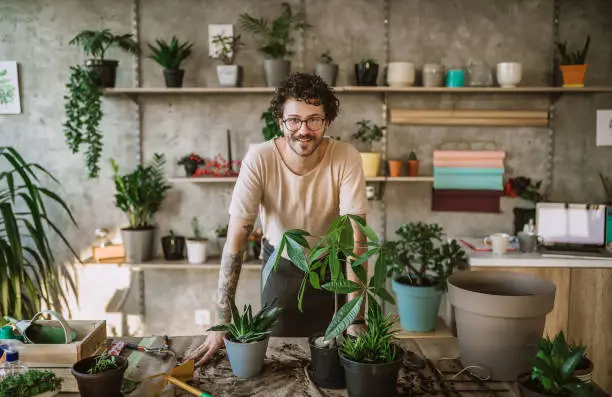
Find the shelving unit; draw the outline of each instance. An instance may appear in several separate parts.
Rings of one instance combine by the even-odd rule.
[[[211,257],[203,264],[189,264],[186,259],[173,261],[169,261],[162,258],[157,258],[138,264],[123,263],[123,261],[115,259],[97,261],[93,258],[89,258],[82,262],[86,265],[99,264],[111,264],[128,267],[132,270],[157,270],[161,269],[168,270],[216,270],[220,269],[220,257]],[[251,259],[243,264],[243,269],[258,270],[262,268],[260,261]]]
[[[222,183],[233,183],[238,179],[235,177],[175,177],[168,180],[174,183],[211,183],[215,184]],[[366,178],[366,182],[387,182],[391,183],[396,182],[404,183],[421,182],[433,182],[433,176],[400,177],[389,177],[381,176],[379,177],[372,177]]]

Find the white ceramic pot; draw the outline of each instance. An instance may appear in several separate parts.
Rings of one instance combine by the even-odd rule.
[[[194,239],[186,239],[187,251],[187,258],[189,264],[202,264],[206,262],[207,258],[207,239],[196,240]]]
[[[497,64],[496,76],[498,84],[503,88],[512,88],[517,86],[520,82],[522,78],[522,64],[517,62],[503,62]]]
[[[392,62],[388,64],[387,73],[387,84],[391,87],[400,87],[413,86],[415,79],[415,71],[414,64],[409,62]]]
[[[239,86],[240,80],[240,69],[238,65],[217,65],[217,75],[220,87],[235,87]]]

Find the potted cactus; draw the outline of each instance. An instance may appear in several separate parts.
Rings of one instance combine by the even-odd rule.
[[[274,302],[269,305],[264,305],[260,311],[253,315],[251,305],[245,305],[242,314],[238,312],[233,295],[229,300],[232,317],[231,323],[213,326],[207,331],[225,331],[224,341],[232,370],[237,377],[245,379],[254,377],[261,372],[272,328],[276,323],[283,309],[274,306]]]
[[[315,67],[315,74],[321,77],[325,82],[328,86],[332,87],[336,85],[336,83],[338,72],[338,65],[334,63],[332,58],[329,53],[329,51],[325,51],[320,57]]]
[[[242,66],[234,64],[239,48],[244,45],[241,41],[241,35],[231,36],[220,34],[214,36],[212,42],[216,47],[214,58],[220,59],[222,61],[222,65],[217,65],[217,75],[220,87],[238,87],[242,86],[243,74]]]
[[[578,50],[572,51],[567,48],[567,41],[557,43],[557,52],[558,60],[562,74],[563,82],[563,87],[584,87],[585,76],[589,66],[585,61],[590,42],[590,36],[587,37],[582,50]]]
[[[411,151],[409,155],[407,163],[408,167],[408,175],[411,176],[416,176],[418,175],[419,167],[419,161],[418,159],[415,151]]]
[[[187,251],[188,263],[193,264],[201,264],[206,262],[208,256],[207,251],[208,239],[202,235],[201,231],[197,217],[193,217],[191,223],[193,233],[192,237],[187,238]]]
[[[182,87],[185,70],[181,68],[181,64],[192,54],[192,48],[193,44],[188,42],[180,43],[174,35],[169,43],[161,39],[156,39],[156,47],[151,44],[147,44],[152,53],[149,57],[159,64],[163,69],[163,74],[166,87]]]

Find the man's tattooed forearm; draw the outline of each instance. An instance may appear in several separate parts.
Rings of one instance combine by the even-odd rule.
[[[230,253],[222,255],[220,274],[218,285],[217,310],[217,314],[218,322],[227,323],[231,321],[231,312],[229,303],[229,299],[234,299],[237,286],[241,270],[243,252],[237,253]]]

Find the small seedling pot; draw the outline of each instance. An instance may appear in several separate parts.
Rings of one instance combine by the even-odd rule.
[[[308,338],[311,355],[311,361],[313,381],[318,387],[333,389],[343,389],[345,386],[345,374],[340,362],[338,351],[336,348],[322,347],[318,347],[315,343],[316,339],[324,335],[324,333],[318,333]]]
[[[386,363],[375,364],[356,362],[348,359],[340,355],[340,360],[345,372],[347,392],[349,397],[391,397],[397,395],[397,381],[403,358],[405,352],[400,346],[394,345],[399,351],[396,360]]]
[[[265,338],[264,340],[250,343],[239,343],[228,340],[226,336],[224,340],[228,357],[231,365],[232,372],[239,378],[245,379],[254,377],[260,373],[262,369],[269,341],[269,337]]]
[[[94,374],[89,374],[88,370],[92,368],[95,364],[97,356],[81,359],[74,364],[71,370],[72,374],[76,379],[81,397],[118,397],[122,396],[121,391],[124,373],[128,365],[127,360],[121,357],[116,357],[117,363],[119,364],[118,368]]]

